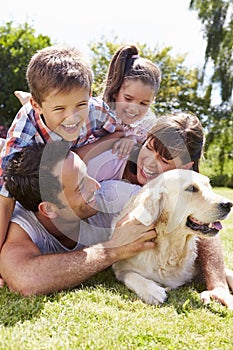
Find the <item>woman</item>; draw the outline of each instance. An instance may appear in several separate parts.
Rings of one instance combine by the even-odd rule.
[[[193,114],[185,112],[179,112],[177,113],[164,115],[158,118],[154,126],[149,132],[143,145],[138,147],[132,152],[128,158],[120,158],[110,150],[104,152],[88,161],[87,164],[89,175],[100,181],[111,179],[119,180],[123,179],[135,184],[143,185],[165,171],[177,168],[191,169],[198,172],[199,170],[199,161],[203,153],[204,141],[204,134],[202,126],[198,118]],[[91,158],[89,153],[88,158]]]

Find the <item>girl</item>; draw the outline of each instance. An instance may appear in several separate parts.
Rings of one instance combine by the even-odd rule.
[[[142,143],[145,140],[147,132],[154,123],[155,117],[153,113],[149,114],[149,109],[157,94],[160,86],[161,78],[161,73],[159,68],[151,61],[147,59],[139,57],[139,53],[137,47],[133,45],[120,47],[113,56],[109,66],[103,91],[103,99],[109,106],[111,110],[115,112],[117,120],[124,130],[126,137],[116,142],[113,147],[113,153],[118,152],[118,156],[123,156],[130,153],[135,141]],[[137,122],[143,120],[143,124],[134,124]]]

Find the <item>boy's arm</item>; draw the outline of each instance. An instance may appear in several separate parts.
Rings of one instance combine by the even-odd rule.
[[[133,225],[131,231],[127,228],[121,229],[107,242],[88,247],[80,251],[54,254],[42,254],[38,248],[23,229],[15,223],[11,223],[9,229],[6,242],[4,243],[0,257],[1,273],[8,286],[12,289],[25,295],[38,294],[45,294],[74,287],[81,283],[95,274],[103,270],[119,260],[131,257],[143,250],[149,249],[154,247],[154,243],[150,241],[155,235],[155,230],[142,233],[142,227],[137,233]],[[128,235],[128,240],[125,239]]]

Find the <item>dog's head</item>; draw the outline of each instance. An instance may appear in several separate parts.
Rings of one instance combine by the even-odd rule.
[[[151,180],[148,184],[143,187],[135,198],[131,215],[146,226],[149,226],[157,221],[161,214],[165,215],[168,219],[167,226],[167,232],[171,232],[175,229],[185,227],[195,233],[207,236],[212,236],[218,233],[222,227],[220,221],[226,218],[231,209],[232,204],[229,200],[214,193],[207,177],[190,170],[175,169],[164,173],[155,179]]]

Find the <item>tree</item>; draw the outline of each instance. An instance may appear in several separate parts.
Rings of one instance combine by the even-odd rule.
[[[233,9],[232,0],[191,0],[190,4],[190,8],[196,10],[198,13],[198,17],[201,21],[203,25],[204,36],[207,40],[207,44],[205,54],[205,62],[204,69],[208,62],[212,60],[213,66],[212,83],[220,83],[222,102],[228,102],[232,99],[233,87],[233,50],[232,52],[233,44]]]
[[[0,27],[0,106],[0,123],[6,126],[10,125],[20,106],[18,99],[13,94],[14,91],[18,89],[27,91],[28,87],[26,81],[25,76],[27,65],[32,55],[38,50],[44,47],[51,45],[50,37],[39,35],[35,37],[35,30],[30,27],[27,23],[14,27],[10,21],[4,26]]]
[[[233,152],[232,142],[233,132],[233,112],[232,108],[233,88],[233,9],[232,0],[191,0],[190,5],[190,9],[196,10],[203,26],[204,37],[206,38],[207,42],[205,54],[205,62],[203,68],[203,77],[208,63],[212,63],[213,67],[213,72],[211,78],[211,83],[220,85],[221,98],[222,102],[213,109],[213,114],[209,117],[207,141],[208,149],[207,157],[211,158],[213,162],[214,158],[218,160],[220,174],[227,174],[229,177],[232,176]]]

